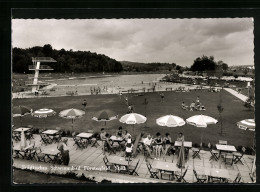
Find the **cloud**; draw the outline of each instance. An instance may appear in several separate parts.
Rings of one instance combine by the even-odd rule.
[[[78,19],[74,20],[57,20],[53,19],[47,20],[30,19],[28,20],[16,19],[12,20],[12,46],[17,47],[26,48],[34,46],[42,46],[45,44],[51,44],[55,49],[59,49],[63,48],[67,50],[71,49],[95,52],[106,55],[119,61],[123,60],[141,62],[164,62],[175,63],[185,66],[190,66],[196,58],[205,55],[213,55],[216,60],[222,60],[230,65],[254,64],[253,23],[251,18],[225,18],[223,19],[96,19],[82,20]]]

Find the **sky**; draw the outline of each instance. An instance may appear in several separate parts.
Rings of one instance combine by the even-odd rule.
[[[222,60],[230,66],[237,65],[254,65],[254,51],[253,18],[223,18],[219,19],[83,19],[60,20],[52,19],[46,19],[42,20],[36,19],[12,19],[12,47],[29,48],[35,46],[42,46],[46,44],[51,44],[54,49],[61,49],[77,51],[88,51],[106,55],[118,61],[127,61],[148,63],[151,62],[160,62],[175,63],[182,66],[191,66],[195,59],[203,55],[210,56],[214,56],[216,61]]]

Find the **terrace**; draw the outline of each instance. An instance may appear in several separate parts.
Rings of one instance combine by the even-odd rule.
[[[99,146],[93,146],[89,145],[86,149],[77,149],[72,138],[68,138],[68,148],[70,152],[70,162],[68,167],[81,167],[81,170],[75,170],[75,172],[84,173],[85,176],[91,177],[95,177],[96,179],[101,181],[103,179],[114,182],[132,182],[136,183],[141,182],[145,183],[150,182],[171,182],[175,183],[178,182],[176,178],[172,180],[168,179],[167,175],[162,178],[157,179],[149,177],[151,176],[148,170],[143,152],[138,153],[136,157],[132,161],[133,163],[140,160],[136,170],[138,176],[119,173],[112,173],[105,170],[100,171],[88,170],[86,169],[101,169],[105,167],[103,160],[104,155],[101,147],[102,143],[98,140]],[[206,173],[214,168],[224,170],[226,171],[226,177],[233,181],[239,172],[241,176],[240,182],[245,183],[251,183],[252,181],[249,174],[252,168],[254,156],[250,155],[244,155],[241,160],[243,162],[230,165],[224,162],[221,157],[217,162],[213,159],[210,160],[211,155],[209,151],[203,150],[200,151],[200,159],[192,157],[193,153],[190,149],[189,152],[186,163],[186,167],[188,166],[187,172],[184,178],[188,183],[198,182],[193,172],[193,168],[200,174]],[[13,166],[17,168],[28,167],[28,169],[35,169],[40,166],[50,168],[54,166],[54,163],[39,162],[35,160],[28,160],[21,158],[14,158]],[[35,141],[35,146],[41,146],[42,151],[51,150],[57,150],[57,143],[54,143],[46,145],[42,144],[40,135],[34,133],[32,141]],[[153,168],[157,162],[161,162],[176,164],[178,157],[177,155],[167,155],[157,159],[148,159]],[[106,155],[111,162],[125,159],[121,156],[121,152],[117,150],[116,154],[110,154],[106,153]],[[14,148],[19,147],[20,142],[14,142]],[[180,172],[185,170],[175,168]],[[61,165],[55,164],[55,166],[62,167]]]

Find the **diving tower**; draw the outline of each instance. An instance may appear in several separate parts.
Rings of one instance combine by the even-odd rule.
[[[33,65],[29,65],[29,70],[31,70],[35,71],[34,78],[32,83],[27,84],[28,86],[32,86],[32,90],[33,94],[36,90],[39,90],[40,85],[47,85],[49,84],[45,83],[38,82],[39,74],[40,70],[45,71],[49,71],[54,70],[54,69],[47,65],[41,65],[41,63],[50,63],[57,62],[57,61],[50,57],[32,57],[32,59]]]

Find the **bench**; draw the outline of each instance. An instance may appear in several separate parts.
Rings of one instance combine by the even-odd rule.
[[[172,88],[166,88],[166,91],[170,90],[171,92],[172,90]]]

